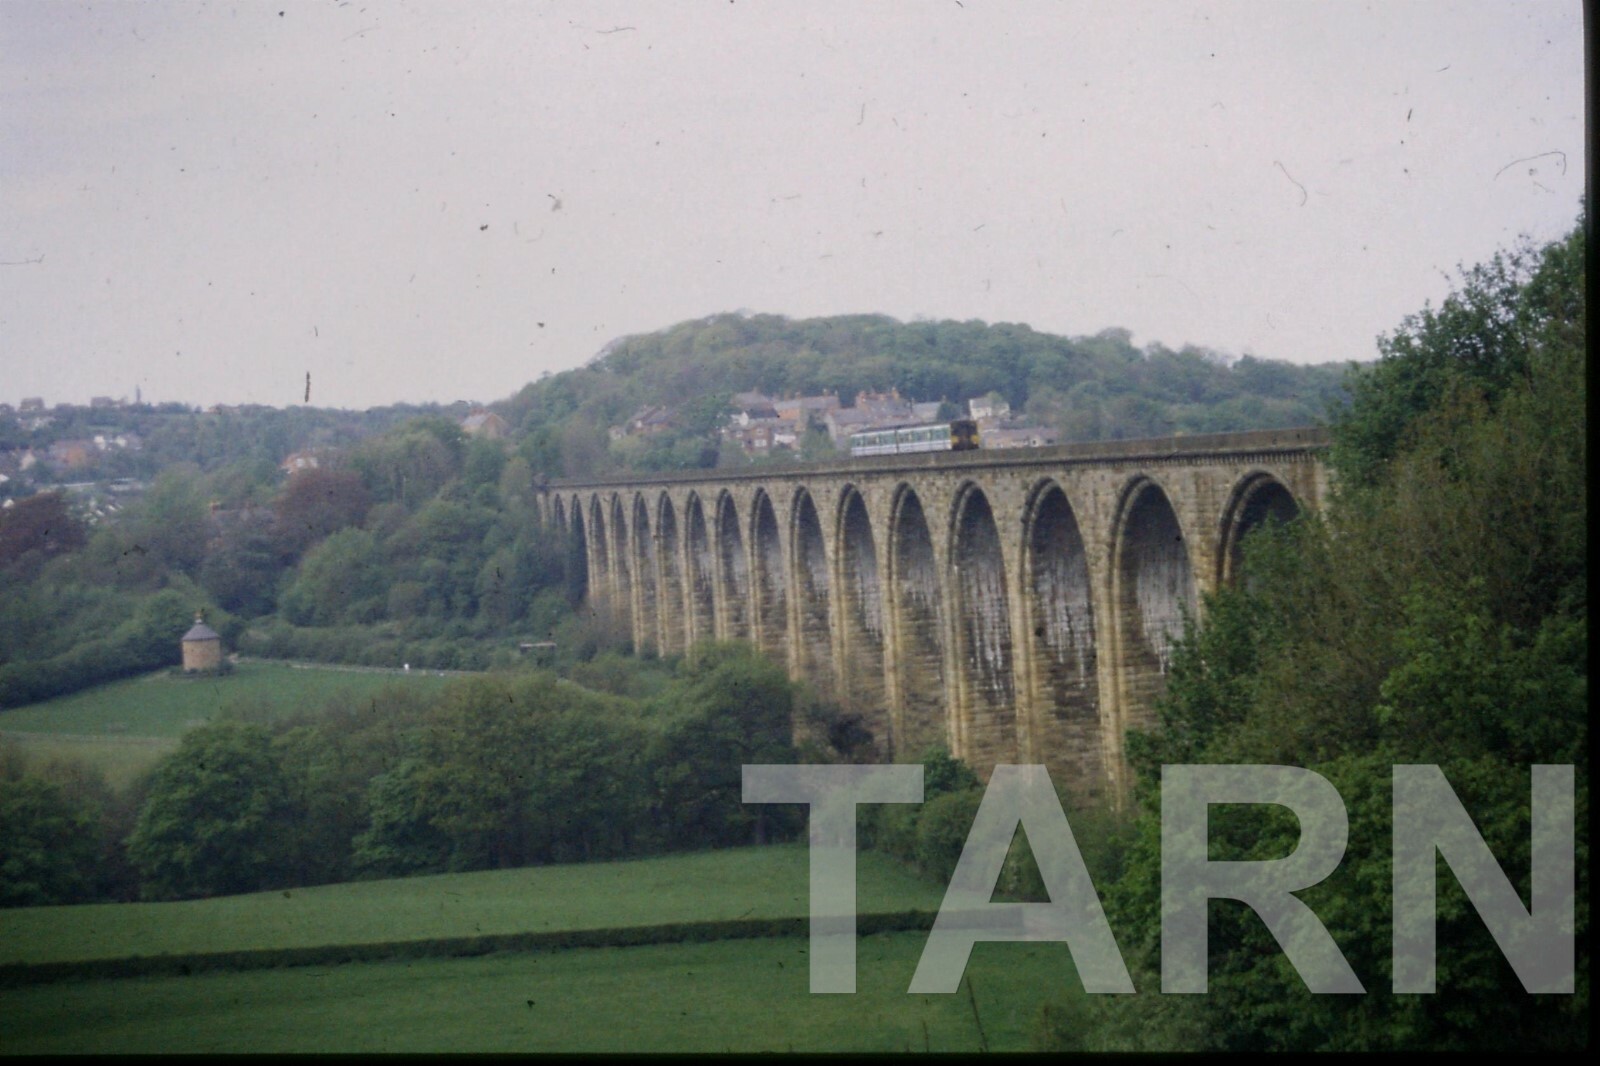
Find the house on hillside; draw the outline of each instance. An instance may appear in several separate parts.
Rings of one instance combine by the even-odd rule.
[[[137,451],[142,447],[142,439],[133,433],[98,433],[92,438],[92,442],[97,450],[102,451],[122,450]]]
[[[612,439],[619,439],[626,436],[653,436],[673,428],[676,424],[674,413],[671,408],[661,405],[647,405],[639,407],[623,426],[613,427],[610,432]]]
[[[461,429],[466,435],[491,440],[501,440],[509,434],[509,426],[503,418],[495,413],[483,410],[476,410],[461,421]]]
[[[92,460],[97,449],[92,441],[80,439],[70,439],[55,442],[48,447],[47,456],[52,465],[67,469],[76,469],[88,465]]]
[[[861,391],[856,395],[855,409],[867,413],[871,418],[880,423],[910,421],[914,419],[914,407],[911,401],[901,398],[896,387],[886,393]]]
[[[979,437],[982,448],[990,449],[1035,448],[1052,446],[1059,443],[1060,434],[1057,429],[1035,426],[980,429]]]
[[[904,424],[916,421],[914,404],[899,396],[896,388],[887,393],[858,391],[855,406],[848,408],[841,408],[825,412],[823,423],[836,447],[846,445],[851,434],[882,425]]]
[[[991,393],[986,396],[968,400],[969,417],[980,422],[1002,422],[1011,416],[1010,404],[996,393]]]
[[[314,469],[320,467],[320,461],[317,455],[309,451],[297,451],[286,457],[278,466],[287,474],[292,474],[301,470]]]
[[[774,406],[764,398],[756,402],[736,403],[732,405],[734,409],[730,419],[731,424],[740,427],[748,427],[754,424],[777,422],[779,417]]]
[[[780,419],[790,424],[796,433],[803,433],[814,423],[821,426],[827,413],[841,408],[839,398],[835,395],[825,395],[792,397],[773,401],[773,406]]]

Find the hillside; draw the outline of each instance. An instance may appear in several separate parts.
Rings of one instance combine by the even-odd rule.
[[[1020,420],[1057,431],[1064,442],[1319,424],[1343,397],[1344,365],[1301,366],[1196,348],[1133,347],[1129,331],[1117,329],[1072,338],[1038,332],[1023,324],[943,321],[904,323],[880,314],[791,319],[778,315],[726,313],[611,342],[586,366],[543,378],[494,408],[505,418],[532,468],[554,476],[577,476],[624,468],[659,469],[726,464],[741,458],[715,446],[725,399],[745,389],[777,397],[834,393],[848,407],[859,392],[897,392],[907,400],[956,404],[991,394],[1007,403]],[[641,447],[612,439],[609,432],[645,404],[668,406],[678,415],[675,427]]]

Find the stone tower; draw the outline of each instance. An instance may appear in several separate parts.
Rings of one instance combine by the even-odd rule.
[[[197,613],[194,625],[183,635],[181,642],[183,672],[215,671],[220,668],[222,660],[221,638],[219,634],[204,623],[202,614]]]

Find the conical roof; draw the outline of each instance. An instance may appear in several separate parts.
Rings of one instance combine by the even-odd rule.
[[[196,622],[190,630],[181,638],[181,642],[213,640],[220,640],[220,635],[201,620],[197,618]]]

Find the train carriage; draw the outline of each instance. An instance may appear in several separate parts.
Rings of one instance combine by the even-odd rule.
[[[869,456],[944,451],[959,451],[977,449],[980,445],[976,423],[969,419],[956,419],[951,421],[932,423],[915,423],[875,427],[855,433],[850,438],[851,456]]]

